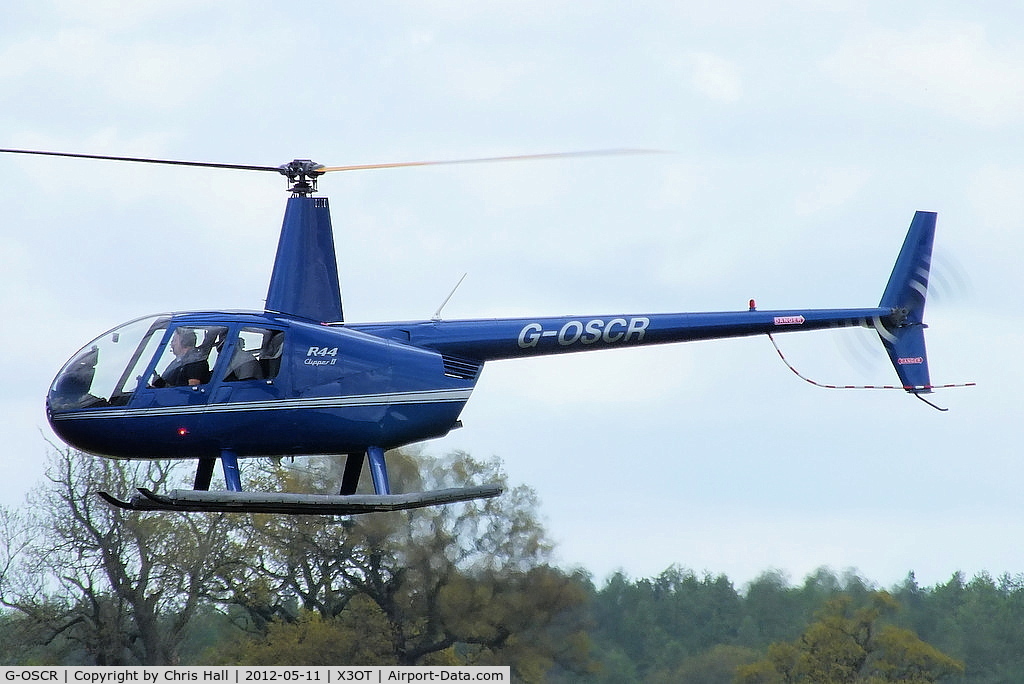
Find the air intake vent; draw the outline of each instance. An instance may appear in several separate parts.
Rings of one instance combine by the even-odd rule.
[[[478,362],[442,354],[442,359],[444,370],[446,376],[460,379],[471,380],[475,379],[479,373],[482,364]]]

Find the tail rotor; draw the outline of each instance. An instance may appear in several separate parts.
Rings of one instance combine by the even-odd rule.
[[[890,315],[875,317],[873,324],[906,391],[917,395],[931,393],[932,389],[925,343],[923,315],[926,301],[936,220],[935,212],[918,211],[915,215],[879,305],[891,311]]]
[[[915,215],[881,299],[877,314],[861,323],[876,330],[902,385],[851,385],[827,384],[813,380],[799,372],[786,358],[771,334],[768,335],[781,359],[792,372],[805,381],[816,386],[831,389],[902,389],[940,411],[947,411],[923,397],[935,389],[973,386],[975,383],[933,385],[930,376],[924,333],[927,326],[922,320],[927,296],[936,218],[935,212],[918,211]]]

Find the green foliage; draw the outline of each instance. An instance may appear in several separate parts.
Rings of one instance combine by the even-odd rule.
[[[983,572],[966,583],[962,573],[953,573],[949,580],[928,590],[918,587],[912,573],[895,591],[895,595],[905,608],[899,622],[912,629],[938,648],[965,662],[966,669],[963,681],[981,684],[994,684],[1010,681],[1024,681],[1024,575],[1004,575],[997,580]]]
[[[355,598],[341,616],[327,619],[318,613],[304,610],[292,621],[277,620],[270,623],[264,634],[240,644],[225,644],[219,652],[209,656],[226,664],[243,665],[292,665],[373,664],[388,665],[396,663],[389,640],[386,619],[374,603],[364,598]]]
[[[697,655],[686,658],[676,668],[652,673],[647,680],[651,684],[675,684],[681,682],[689,684],[733,684],[738,668],[756,661],[761,654],[753,649],[741,646],[718,644]]]
[[[752,647],[762,647],[776,640],[794,638],[808,622],[807,605],[823,595],[830,595],[833,591],[833,578],[823,573],[818,573],[818,579],[826,582],[816,585],[809,581],[804,586],[802,591],[791,588],[786,578],[776,570],[762,574],[748,585],[746,592],[746,618],[743,626],[741,644]]]
[[[583,673],[588,669],[589,638],[583,627],[581,609],[587,597],[579,578],[546,565],[502,576],[490,571],[476,575],[464,575],[441,590],[440,613],[449,635],[460,635],[461,645],[456,649],[457,661],[463,664],[492,665],[515,663],[514,670],[522,681],[546,682],[546,674],[556,666]]]
[[[675,667],[688,657],[702,652],[717,644],[734,642],[741,616],[741,599],[729,580],[723,576],[706,575],[699,577],[691,571],[673,565],[655,578],[631,582],[620,572],[612,576],[602,591],[595,596],[593,610],[598,626],[596,637],[600,650],[607,644],[615,644],[636,665],[638,677],[644,678],[651,672]]]
[[[872,592],[863,605],[855,606],[852,597],[842,596],[827,601],[816,620],[806,628],[800,638],[793,642],[777,642],[770,645],[765,658],[737,669],[737,681],[743,684],[840,684],[898,682],[927,684],[964,671],[963,664],[942,653],[919,638],[910,630],[883,623],[882,619],[899,608],[896,602],[888,592]]]
[[[357,517],[343,522],[312,516],[252,516],[252,525],[239,533],[248,535],[256,554],[249,573],[239,579],[232,601],[246,607],[255,626],[282,638],[274,619],[296,622],[302,614],[315,613],[334,628],[347,620],[357,605],[373,604],[380,619],[374,623],[387,647],[366,664],[511,663],[518,680],[541,681],[552,667],[586,672],[589,649],[582,607],[588,598],[579,580],[547,564],[551,548],[537,519],[535,494],[526,487],[507,488],[505,494],[497,499],[397,513]],[[496,462],[479,462],[460,452],[442,460],[395,451],[389,455],[389,468],[398,489],[433,489],[505,480]],[[263,475],[265,487],[315,489],[337,475],[330,467],[320,470],[268,469]]]
[[[943,653],[931,645],[924,642],[912,631],[887,624],[879,631],[876,641],[879,656],[871,665],[875,680],[886,682],[905,682],[914,684],[938,681],[954,674],[963,674],[964,664]]]
[[[53,635],[46,623],[14,611],[0,614],[0,665],[69,665],[84,664],[89,662],[86,655],[79,646],[61,635]],[[57,606],[50,606],[47,612],[53,616],[64,612]]]
[[[850,571],[839,576],[823,568],[809,575],[801,585],[791,586],[780,572],[767,572],[748,584],[743,593],[736,592],[725,577],[701,576],[674,565],[656,578],[631,581],[620,573],[613,575],[600,590],[594,590],[591,607],[597,623],[592,634],[601,670],[589,682],[733,682],[740,668],[749,682],[824,681],[904,681],[924,681],[920,677],[937,671],[956,676],[956,663],[894,621],[907,618],[907,611],[898,611],[898,596],[876,591]],[[928,593],[922,591],[921,600],[927,603]],[[862,678],[850,680],[851,672]],[[808,654],[820,654],[818,661]]]
[[[139,484],[161,489],[190,475],[167,465],[103,460],[64,450],[54,454],[48,483],[35,494],[31,516],[0,509],[0,602],[12,609],[0,626],[18,637],[0,655],[11,664],[33,662],[113,664],[154,664],[195,662],[420,664],[509,663],[520,681],[544,681],[549,671],[586,672],[590,649],[585,622],[586,589],[583,580],[548,565],[551,546],[537,518],[536,497],[528,487],[508,487],[501,498],[402,513],[343,518],[313,516],[185,515],[126,512],[106,505],[95,495],[98,490],[124,492]],[[409,491],[505,480],[497,461],[479,462],[462,453],[440,460],[398,452],[388,455],[395,485]],[[301,469],[276,464],[254,474],[259,484],[279,489],[335,489],[340,468]]]
[[[179,661],[178,649],[189,623],[202,603],[222,597],[228,576],[243,563],[248,552],[239,546],[223,516],[156,516],[124,511],[105,504],[96,493],[100,491],[126,492],[139,483],[162,488],[173,482],[173,469],[155,462],[131,463],[98,459],[65,449],[52,452],[47,471],[48,482],[30,496],[30,508],[20,517],[7,512],[2,518],[5,529],[2,551],[4,573],[0,581],[0,601],[28,619],[50,644],[63,643],[85,661],[103,665],[170,664]]]

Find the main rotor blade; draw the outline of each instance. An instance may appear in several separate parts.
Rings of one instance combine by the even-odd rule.
[[[6,153],[100,160],[242,170],[271,171],[287,176],[290,182],[290,189],[294,192],[307,193],[316,189],[315,178],[327,172],[365,170],[408,167],[554,159],[582,157],[657,154],[665,151],[650,149],[612,149],[569,152],[532,154],[449,160],[435,160],[366,164],[325,167],[309,160],[296,160],[280,166],[216,163],[166,159],[88,154],[5,148],[0,148],[0,153]]]
[[[606,150],[596,150],[558,153],[547,153],[477,158],[453,160],[437,160],[368,164],[350,165],[318,168],[317,171],[322,173],[326,172],[364,170],[421,166],[466,164],[499,162],[537,160],[582,157],[651,154],[663,153],[659,150],[649,149],[608,149]]]
[[[249,165],[203,162],[132,157],[85,154],[44,151],[17,149],[0,149],[0,153],[9,153],[90,159],[173,165],[244,170],[272,171],[280,173],[280,167],[272,166]]]

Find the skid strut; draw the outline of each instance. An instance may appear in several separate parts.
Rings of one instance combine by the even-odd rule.
[[[384,457],[384,450],[379,447],[369,447],[366,452],[370,467],[375,493],[379,495],[390,495],[390,487],[386,464]]]
[[[364,454],[360,453],[347,454],[345,467],[339,494],[344,495],[350,495],[355,494],[357,487],[364,459]]]

